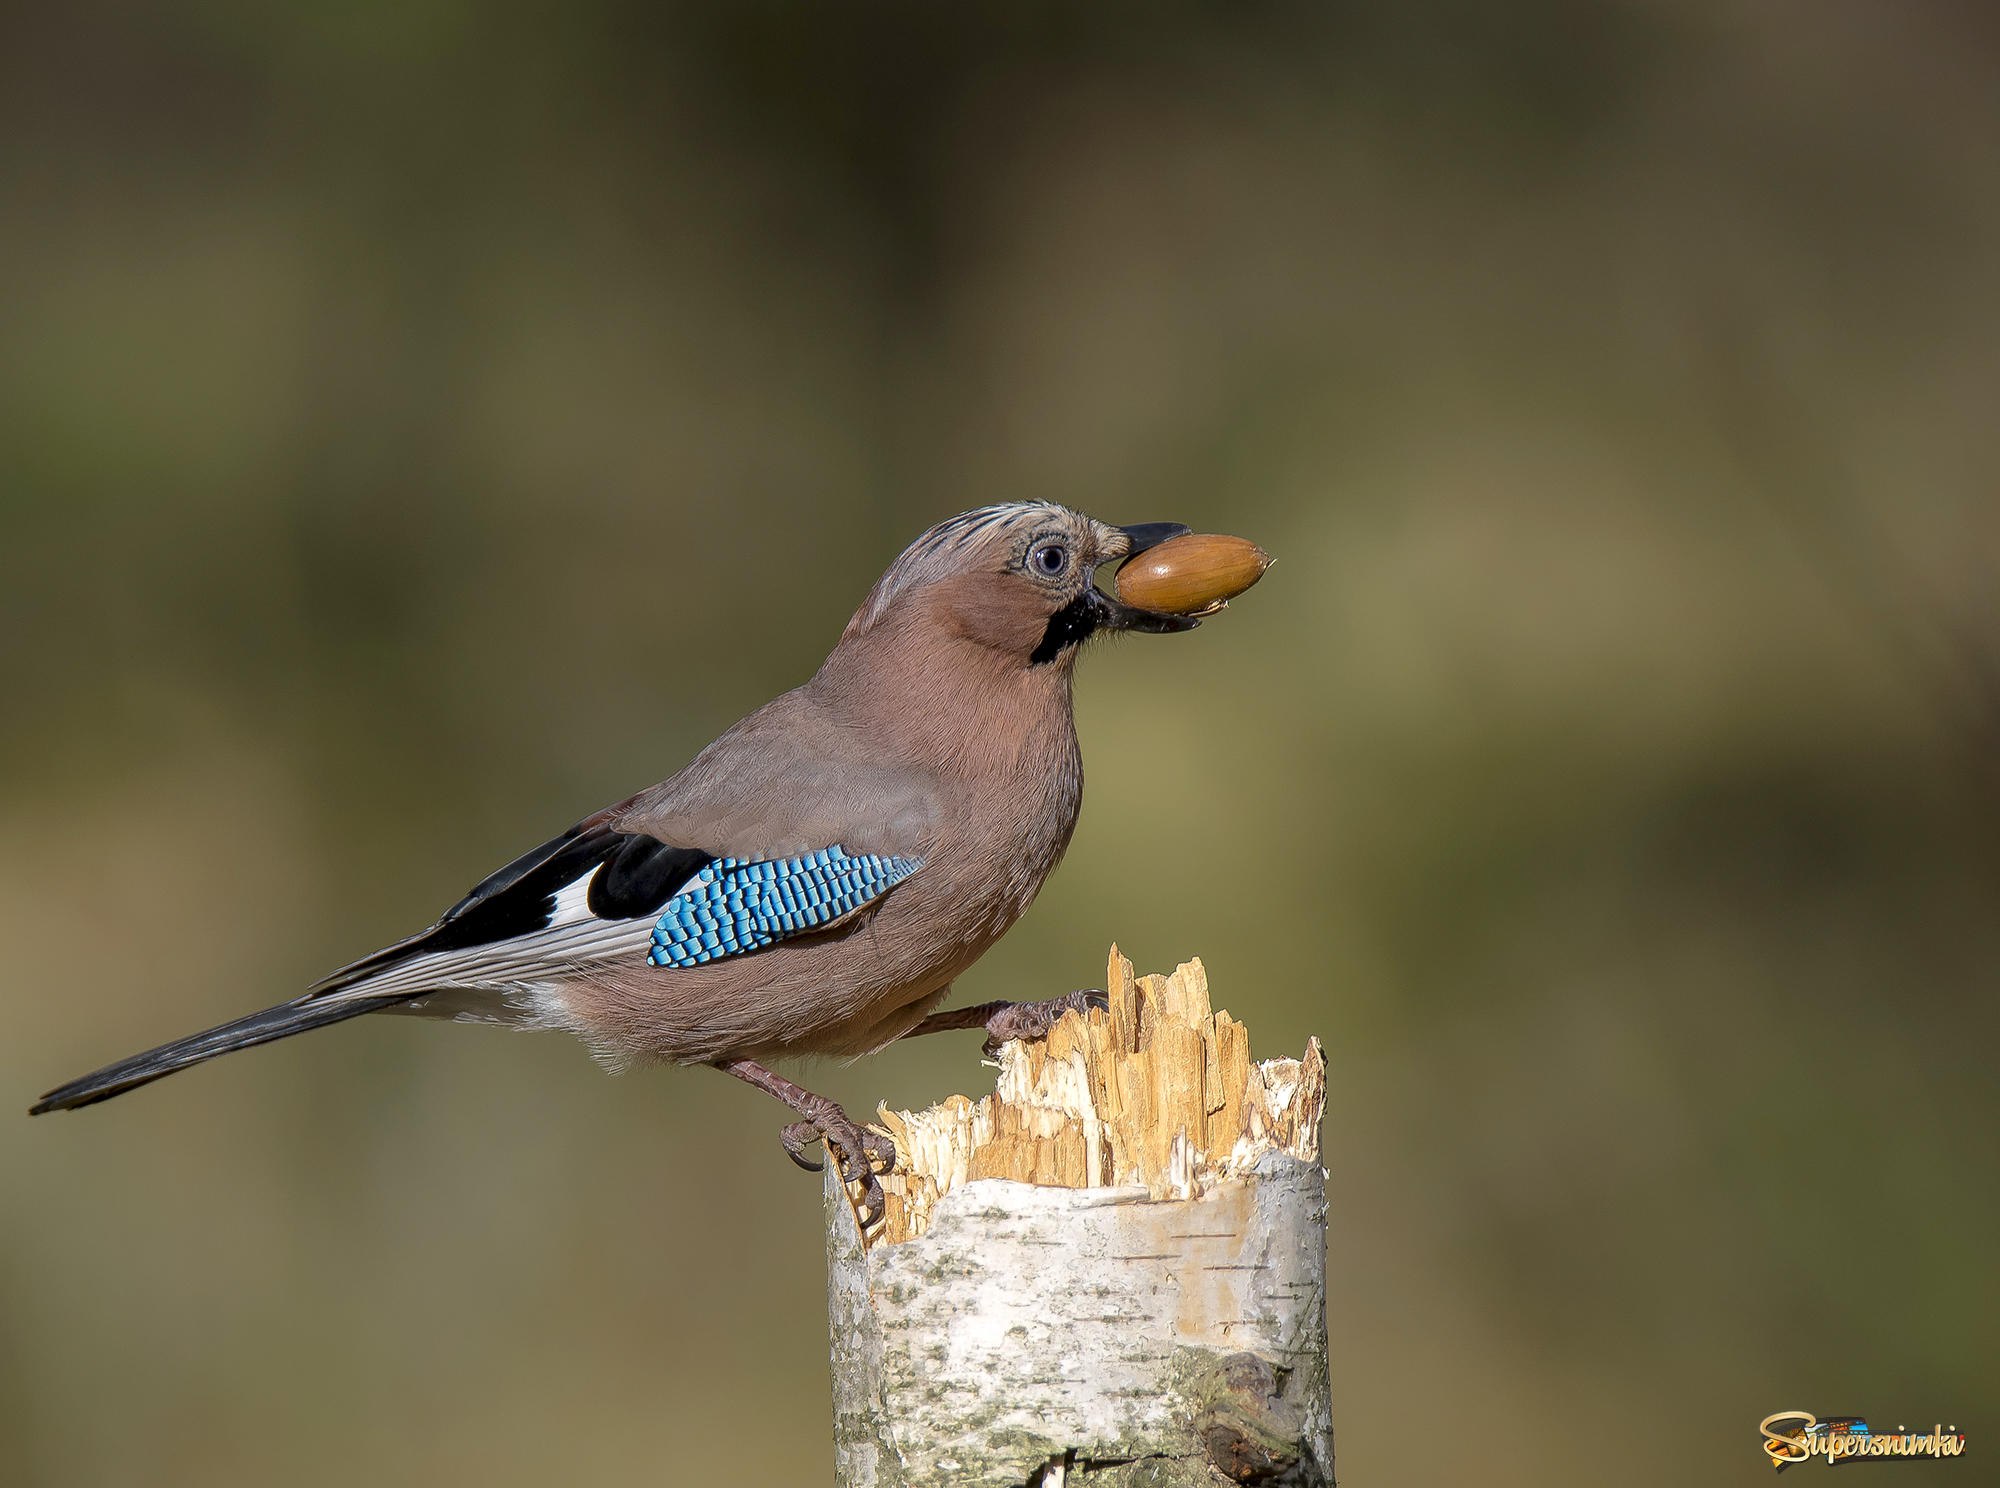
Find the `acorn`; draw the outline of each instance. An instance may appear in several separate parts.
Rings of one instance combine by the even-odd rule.
[[[1211,614],[1258,582],[1273,560],[1256,544],[1231,535],[1187,534],[1166,540],[1127,559],[1117,571],[1115,583],[1117,598],[1130,606],[1159,613],[1187,615]]]

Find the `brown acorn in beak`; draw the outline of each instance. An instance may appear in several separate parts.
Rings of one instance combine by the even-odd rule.
[[[1212,613],[1255,584],[1273,561],[1259,546],[1245,539],[1219,534],[1188,534],[1164,540],[1127,559],[1117,571],[1115,586],[1118,599],[1129,606],[1162,614],[1193,615]]]

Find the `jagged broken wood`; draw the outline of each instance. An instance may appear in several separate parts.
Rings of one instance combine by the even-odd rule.
[[[1253,1063],[1244,1026],[1211,1007],[1201,962],[1138,980],[1114,946],[1107,978],[1109,1009],[1066,1014],[1042,1043],[1004,1045],[995,1093],[976,1102],[957,1095],[923,1113],[880,1111],[898,1151],[883,1221],[860,1234],[850,1191],[827,1178],[829,1286],[837,1466],[840,1488],[1095,1485],[1332,1484],[1333,1464],[1324,1307],[1326,1193],[1317,1150],[1325,1071],[1316,1040],[1301,1058]]]

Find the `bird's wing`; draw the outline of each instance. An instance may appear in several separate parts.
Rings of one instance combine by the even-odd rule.
[[[336,971],[311,989],[312,998],[344,1000],[413,997],[439,987],[483,987],[529,991],[566,971],[597,960],[645,957],[653,914],[712,861],[712,854],[615,828],[609,810],[586,819],[486,877],[428,929]]]
[[[830,930],[859,915],[922,866],[927,834],[935,815],[933,792],[919,779],[862,758],[815,713],[788,695],[727,733],[675,778],[579,823],[483,880],[429,929],[339,970],[312,989],[313,999],[415,998],[443,988],[484,988],[531,1010],[538,988],[609,961],[682,968],[761,950],[793,936]]]

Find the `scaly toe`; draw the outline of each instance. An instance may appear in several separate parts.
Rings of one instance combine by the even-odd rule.
[[[827,1138],[828,1149],[835,1155],[838,1165],[837,1169],[844,1183],[851,1184],[873,1181],[874,1169],[870,1161],[866,1143],[857,1131],[852,1138],[845,1133]]]
[[[824,1163],[806,1155],[811,1146],[822,1142],[822,1135],[819,1127],[811,1121],[800,1120],[789,1124],[780,1132],[780,1139],[788,1157],[795,1165],[807,1171],[818,1172],[823,1170]]]
[[[1108,996],[1097,989],[1082,989],[1063,996],[1035,1002],[1009,1004],[986,1021],[987,1037],[982,1047],[987,1058],[996,1057],[1001,1046],[1007,1042],[1018,1040],[1030,1042],[1044,1038],[1065,1013],[1072,1011],[1084,1013],[1091,1008],[1108,1009]]]
[[[858,1227],[864,1232],[871,1226],[881,1221],[886,1215],[886,1200],[883,1189],[876,1177],[871,1173],[865,1179],[862,1194],[855,1206]]]
[[[895,1171],[897,1155],[895,1144],[889,1136],[871,1127],[863,1127],[862,1139],[867,1159],[873,1171],[878,1174],[886,1174]]]

